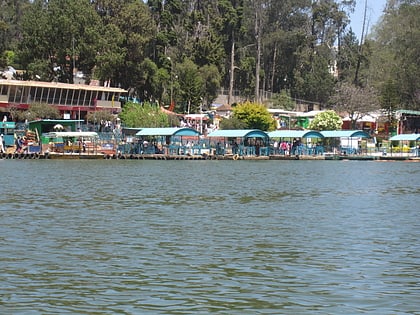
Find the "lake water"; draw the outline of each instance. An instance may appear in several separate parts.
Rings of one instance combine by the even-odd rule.
[[[0,160],[1,181],[0,224],[0,314],[272,314],[420,314],[420,163],[348,161],[163,161],[117,160],[82,161],[22,160]]]

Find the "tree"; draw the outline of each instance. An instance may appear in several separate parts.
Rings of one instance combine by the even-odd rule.
[[[224,130],[247,129],[247,127],[246,122],[234,117],[230,117],[232,118],[225,118],[221,120],[220,125],[220,129]]]
[[[331,54],[331,50],[326,45],[322,46],[318,46],[313,50],[305,46],[299,54],[299,58],[300,66],[296,68],[294,72],[295,82],[294,92],[301,99],[309,100],[323,104],[327,103],[333,91],[335,81],[333,76],[330,71],[332,63]]]
[[[0,4],[0,69],[6,66],[13,66],[17,69],[19,69],[16,64],[12,63],[16,60],[8,58],[12,54],[14,55],[17,51],[17,45],[21,38],[22,18],[23,14],[30,4],[30,0],[15,0],[13,1],[1,1]]]
[[[359,51],[358,41],[356,35],[351,29],[348,33],[346,33],[341,42],[341,45],[337,55],[338,78],[340,82],[353,82],[355,77],[355,72],[358,61]]]
[[[245,129],[259,129],[265,131],[271,130],[275,130],[276,126],[275,121],[265,106],[257,103],[245,102],[247,103],[239,104],[233,108],[233,118],[237,119],[245,124]]]
[[[121,84],[122,87],[127,89],[132,88],[140,95],[140,91],[145,90],[145,94],[149,96],[154,95],[155,99],[154,86],[144,84],[152,82],[145,82],[142,73],[145,60],[147,59],[152,40],[154,37],[156,28],[150,12],[146,4],[142,1],[128,0],[123,1],[117,0],[113,0],[110,5],[118,8],[111,20],[111,24],[116,26],[122,36],[122,42],[117,46],[122,52],[123,59],[114,73],[115,77],[111,79],[117,84]],[[150,63],[145,67],[149,70]]]
[[[20,111],[22,110],[17,110],[13,108],[9,109],[13,118],[19,121],[31,121],[39,119],[60,119],[60,114],[59,110],[55,107],[45,103],[34,103],[29,106],[28,110]]]
[[[89,122],[94,123],[95,125],[101,122],[102,121],[112,121],[114,120],[114,116],[110,111],[104,110],[98,110],[100,111],[89,112],[86,116],[86,121]]]
[[[126,127],[138,128],[140,127],[144,128],[153,127],[167,127],[172,126],[173,120],[169,118],[169,116],[161,111],[159,106],[147,102],[140,104],[129,102],[124,105],[124,106],[119,116]]]
[[[332,110],[328,110],[317,114],[314,118],[310,123],[308,127],[309,129],[314,130],[322,131],[325,130],[340,130],[342,126],[342,120],[338,114],[334,111]]]
[[[200,105],[202,102],[201,97],[203,89],[204,84],[203,79],[200,74],[198,66],[194,62],[187,58],[184,62],[177,65],[178,80],[179,86],[179,96],[183,112],[189,113],[198,112]]]
[[[352,128],[355,128],[357,120],[358,120],[370,112],[372,112],[380,109],[381,107],[377,94],[376,90],[371,87],[367,87],[363,88],[361,87],[355,86],[349,83],[343,83],[336,92],[331,99],[331,101],[335,110],[341,112],[347,112],[351,120]]]
[[[272,108],[276,108],[290,111],[294,109],[296,105],[295,101],[291,99],[291,98],[288,91],[282,89],[281,93],[275,95],[275,97],[271,100],[272,104]]]
[[[96,45],[100,36],[99,31],[101,24],[98,16],[89,2],[82,0],[51,0],[47,1],[35,0],[24,14],[22,27],[23,31],[23,38],[20,44],[20,59],[25,69],[30,69],[32,64],[42,64],[43,73],[29,73],[33,76],[38,75],[47,81],[57,80],[61,82],[73,82],[75,70],[81,71],[90,77],[92,71],[96,63],[96,58],[98,50]]]
[[[390,81],[395,86],[395,89],[399,95],[400,103],[398,108],[420,110],[420,82],[417,77],[420,72],[420,47],[418,44],[420,41],[420,7],[419,1],[399,0],[401,1],[388,1],[384,16],[376,28],[372,41],[373,51],[371,60],[373,64],[372,78],[373,83],[380,90],[386,93]]]
[[[202,94],[206,104],[209,105],[217,96],[218,92],[220,88],[221,81],[221,77],[220,73],[215,65],[205,65],[199,69],[200,74],[204,83],[203,88]]]

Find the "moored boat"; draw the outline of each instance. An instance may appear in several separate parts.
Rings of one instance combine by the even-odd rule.
[[[45,156],[50,159],[104,159],[105,154],[109,154],[109,151],[103,152],[101,145],[99,142],[99,135],[95,132],[89,132],[77,131],[75,132],[51,132],[43,135],[44,139],[48,139],[47,149],[43,151]]]

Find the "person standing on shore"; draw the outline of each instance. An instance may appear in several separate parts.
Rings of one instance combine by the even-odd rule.
[[[5,153],[4,138],[2,133],[0,136],[0,153]]]
[[[15,153],[20,153],[22,148],[22,141],[20,136],[19,135],[15,141],[15,146],[16,148]]]

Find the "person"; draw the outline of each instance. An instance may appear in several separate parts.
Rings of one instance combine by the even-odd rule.
[[[274,148],[273,152],[274,150],[274,155],[277,155],[279,153],[278,150],[279,145],[276,139],[273,144],[273,150]]]
[[[0,153],[5,153],[4,138],[2,133],[0,136]]]
[[[15,153],[20,153],[22,148],[22,141],[20,136],[19,135],[15,141],[15,144],[16,148]]]
[[[236,141],[234,141],[232,145],[232,153],[234,154],[238,154],[238,145]]]

